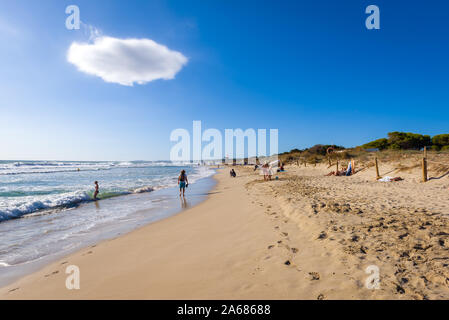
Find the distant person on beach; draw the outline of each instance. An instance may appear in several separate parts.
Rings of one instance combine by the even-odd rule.
[[[268,170],[268,175],[267,179],[270,181],[271,181],[273,173],[273,169],[271,165],[269,165]]]
[[[234,169],[231,169],[230,174],[230,176],[235,178],[236,177],[236,173]]]
[[[94,200],[97,200],[97,197],[99,193],[99,186],[98,181],[96,181],[94,182],[95,186],[95,191],[93,196]]]
[[[276,172],[284,172],[284,170],[285,172],[284,167],[282,162],[280,165],[280,168],[276,170],[278,171]]]
[[[185,195],[185,188],[188,187],[188,179],[185,170],[182,170],[180,176],[178,178],[178,182],[180,190],[180,197],[181,195],[181,191],[183,196]]]
[[[339,176],[343,176],[347,175],[347,169],[345,166],[342,170],[336,171],[331,171],[330,173],[326,174],[326,176],[330,176],[332,175]]]
[[[266,163],[262,165],[261,170],[261,175],[262,173],[264,177],[264,181],[267,181],[268,177],[268,164]]]

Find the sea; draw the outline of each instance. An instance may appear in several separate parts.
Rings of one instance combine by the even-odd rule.
[[[0,161],[0,286],[4,286],[17,278],[35,270],[49,262],[79,249],[106,239],[113,238],[144,225],[176,214],[204,200],[215,183],[211,177],[215,171],[209,167],[186,163],[174,163],[162,161],[132,161],[128,162],[108,161]],[[189,182],[185,198],[180,198],[176,180],[181,170],[186,170]],[[94,184],[95,180],[99,183],[100,191],[97,202],[93,200]]]

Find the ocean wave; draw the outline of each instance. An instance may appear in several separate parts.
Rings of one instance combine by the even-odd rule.
[[[90,199],[89,195],[85,192],[74,192],[74,193],[58,195],[44,199],[37,200],[33,199],[26,201],[21,200],[15,202],[12,206],[5,208],[0,209],[0,222],[7,220],[18,218],[31,213],[42,210],[58,208],[59,207],[69,207]]]
[[[187,166],[191,166],[195,164],[187,162],[151,161],[153,162],[137,161],[126,161],[104,162],[75,162],[41,161],[23,161],[19,162],[5,161],[0,161],[0,175],[11,175],[34,174],[42,174],[63,173],[78,172],[93,171],[130,168],[141,168],[162,166],[166,167]]]
[[[58,193],[68,192],[67,191],[53,190],[46,190],[26,191],[16,190],[14,191],[0,191],[0,198],[3,197],[12,197],[10,198],[17,197],[38,196],[43,196]]]
[[[105,170],[109,170],[112,168],[94,168],[84,169],[78,168],[73,168],[69,169],[61,169],[45,170],[34,169],[36,170],[29,169],[31,170],[15,171],[0,172],[0,175],[14,175],[33,174],[43,174],[62,173],[79,172],[94,171]]]
[[[0,222],[7,220],[19,218],[39,212],[57,209],[63,209],[77,206],[83,202],[93,201],[93,191],[84,189],[84,185],[76,186],[75,191],[66,191],[74,189],[65,189],[39,190],[21,189],[9,190],[5,187],[0,193]],[[97,199],[102,200],[120,196],[150,192],[161,189],[173,187],[177,185],[177,173],[172,172],[166,176],[157,177],[152,180],[150,186],[145,180],[135,185],[127,186],[120,186],[117,181],[108,186],[103,186],[100,191]],[[189,182],[193,183],[198,180],[212,175],[214,171],[207,167],[192,167],[189,173]],[[120,162],[122,166],[130,164],[128,163]],[[0,162],[0,165],[5,164]]]
[[[133,190],[132,189],[132,193],[143,193],[150,192],[154,191],[154,187],[150,186],[143,186],[145,187],[140,187]]]
[[[28,201],[17,201],[14,206],[0,209],[0,222],[7,220],[20,218],[26,216],[30,216],[35,213],[56,209],[60,209],[74,207],[84,202],[93,201],[93,192],[77,191],[76,192],[59,195],[53,195],[49,198],[37,200],[32,199]],[[106,190],[99,193],[96,200],[103,200],[126,195],[150,192],[154,191],[154,187],[146,186],[137,188],[126,191],[110,191]]]

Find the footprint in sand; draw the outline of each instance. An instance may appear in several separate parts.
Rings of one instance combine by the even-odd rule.
[[[323,239],[327,238],[327,233],[323,231],[323,233],[322,231],[318,237],[318,239]]]
[[[309,272],[310,277],[311,275],[311,280],[320,280],[320,274],[317,272]]]
[[[83,256],[90,254],[94,253],[92,252],[94,251],[90,251],[88,252],[83,254]]]
[[[59,273],[59,271],[53,271],[52,273],[44,275],[46,276],[44,277],[50,277],[51,276]]]
[[[14,288],[8,291],[9,293],[12,292],[13,292],[20,289],[19,287],[15,288]]]
[[[396,290],[399,294],[403,294],[405,293],[405,289],[399,285],[396,286]]]

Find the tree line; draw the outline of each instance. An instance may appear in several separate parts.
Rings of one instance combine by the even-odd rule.
[[[392,150],[398,150],[413,149],[418,150],[427,147],[433,150],[439,151],[442,150],[449,150],[449,134],[441,134],[433,136],[420,134],[403,132],[398,132],[396,131],[388,133],[388,138],[383,138],[372,141],[362,145],[363,146],[359,146],[364,149],[377,148],[381,150],[391,149]]]

